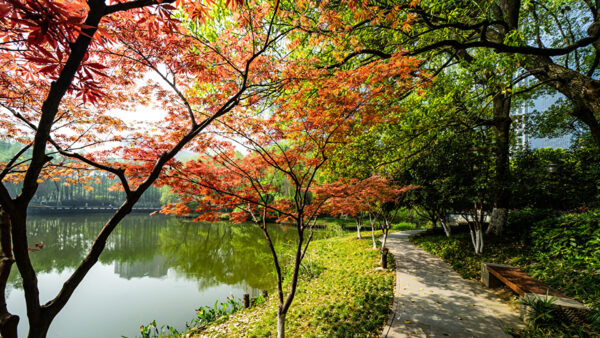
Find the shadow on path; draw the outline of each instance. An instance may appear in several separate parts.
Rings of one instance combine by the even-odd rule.
[[[507,305],[494,298],[490,293],[471,282],[462,279],[447,263],[417,247],[408,241],[409,237],[419,232],[419,229],[389,234],[387,245],[396,260],[396,282],[393,307],[394,311],[383,330],[382,337],[512,337],[507,334],[503,322],[512,324],[520,322],[517,314]]]

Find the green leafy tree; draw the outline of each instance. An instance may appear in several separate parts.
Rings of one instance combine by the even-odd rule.
[[[599,1],[565,0],[551,2],[508,0],[461,2],[397,0],[389,2],[375,2],[359,17],[351,17],[352,7],[343,3],[333,3],[327,8],[342,14],[333,17],[344,19],[349,41],[361,41],[339,58],[333,58],[332,67],[347,67],[380,58],[385,59],[400,51],[410,55],[418,55],[424,59],[422,66],[431,70],[432,75],[438,75],[443,68],[451,67],[455,60],[463,68],[473,70],[476,86],[487,91],[491,113],[482,115],[482,122],[493,128],[495,149],[494,182],[494,207],[490,232],[502,234],[510,202],[510,190],[509,141],[511,121],[510,112],[515,100],[521,100],[521,96],[530,94],[532,90],[544,86],[565,95],[569,101],[568,113],[590,129],[596,142],[600,144],[600,106],[597,93],[600,86],[595,78],[600,58],[597,50],[600,45]],[[537,79],[525,89],[516,88],[519,82],[532,77]]]
[[[513,187],[513,196],[512,207],[518,209],[529,208],[569,210],[585,207],[598,207],[600,172],[595,164],[600,158],[600,153],[594,145],[581,140],[576,142],[572,149],[556,149],[546,148],[523,152],[518,154],[511,163],[515,176]]]

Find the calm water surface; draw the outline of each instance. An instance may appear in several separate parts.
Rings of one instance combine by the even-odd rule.
[[[139,333],[139,326],[154,321],[182,329],[195,315],[194,309],[202,305],[211,305],[232,295],[240,298],[245,292],[257,296],[262,289],[271,289],[276,285],[270,255],[261,230],[252,225],[235,225],[223,223],[201,224],[163,216],[129,215],[111,236],[99,262],[93,267],[65,307],[52,323],[48,337],[136,337]],[[31,253],[32,262],[38,273],[41,301],[45,302],[53,298],[87,252],[93,240],[110,215],[99,214],[65,216],[29,216],[29,243],[44,242],[43,250]],[[21,280],[14,266],[7,289],[9,311],[20,316],[19,335],[25,337],[28,329]],[[296,233],[274,225],[271,230],[278,245],[287,245],[296,239]]]

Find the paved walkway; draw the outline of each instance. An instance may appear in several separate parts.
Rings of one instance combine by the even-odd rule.
[[[511,336],[505,333],[505,325],[513,327],[522,323],[515,312],[507,305],[498,301],[496,296],[474,282],[464,280],[445,262],[410,243],[408,237],[420,231],[414,230],[390,234],[386,245],[394,256],[396,261],[396,281],[394,302],[393,307],[394,311],[383,330],[382,337],[483,337],[490,338]],[[471,250],[470,246],[464,250]]]

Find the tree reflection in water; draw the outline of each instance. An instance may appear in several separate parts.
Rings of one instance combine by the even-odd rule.
[[[149,277],[159,278],[165,276],[170,269],[174,270],[178,278],[197,280],[199,291],[218,284],[245,285],[252,289],[269,289],[274,286],[275,280],[271,259],[261,231],[253,225],[220,223],[197,223],[165,216],[149,216],[142,213],[128,216],[110,237],[106,248],[100,257],[101,263],[115,266],[113,271],[122,278]],[[30,247],[34,248],[34,243],[44,242],[43,250],[31,253],[32,263],[38,272],[61,272],[66,269],[74,269],[88,251],[94,238],[107,219],[107,215],[97,214],[88,215],[29,216],[29,235]],[[274,225],[271,233],[277,245],[284,245],[295,241],[295,231],[286,231],[284,227]],[[8,282],[12,288],[21,288],[21,281],[15,268]]]

